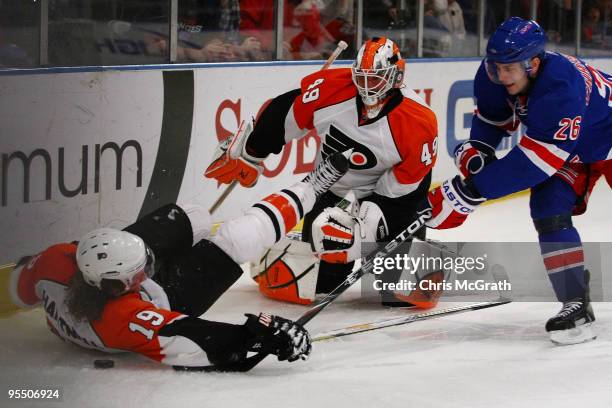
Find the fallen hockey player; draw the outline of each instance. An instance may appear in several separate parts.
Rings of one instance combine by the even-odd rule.
[[[324,161],[302,181],[267,197],[247,210],[245,214],[223,224],[214,236],[210,236],[212,224],[209,213],[200,206],[167,204],[122,230],[103,228],[86,233],[79,242],[56,244],[37,255],[21,262],[13,271],[11,292],[14,303],[25,308],[43,305],[50,331],[63,339],[82,347],[111,353],[125,351],[137,353],[164,364],[192,367],[213,365],[222,366],[242,361],[250,351],[274,354],[282,361],[294,361],[307,358],[311,350],[310,337],[304,328],[288,319],[263,313],[258,316],[247,313],[246,323],[239,325],[205,320],[199,317],[217,301],[242,274],[240,264],[253,259],[283,236],[348,169],[347,158],[338,152]]]

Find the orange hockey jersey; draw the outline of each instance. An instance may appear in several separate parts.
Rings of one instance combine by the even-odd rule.
[[[315,129],[323,142],[321,152],[328,153],[353,148],[349,172],[330,189],[338,196],[344,196],[351,188],[360,199],[372,193],[391,198],[403,196],[415,191],[434,165],[437,157],[437,122],[435,114],[413,91],[405,88],[393,95],[377,118],[365,120],[360,109],[361,100],[352,81],[350,68],[318,71],[302,79],[300,92],[296,96],[284,120],[284,143],[303,136],[311,129]],[[322,160],[320,152],[316,161]]]
[[[165,327],[184,318],[194,318],[169,310],[168,298],[161,287],[151,279],[147,279],[142,285],[140,293],[129,293],[109,301],[106,306],[100,319],[91,323],[75,319],[68,310],[65,301],[70,280],[78,270],[75,257],[76,245],[67,243],[52,246],[25,264],[17,267],[13,272],[11,290],[14,302],[23,307],[43,305],[50,330],[62,339],[86,348],[112,353],[126,351],[138,353],[158,362],[172,365],[201,366],[210,364],[205,351],[195,341],[184,335],[164,335],[159,332]]]

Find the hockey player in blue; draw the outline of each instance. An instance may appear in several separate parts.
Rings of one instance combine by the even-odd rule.
[[[531,188],[530,211],[539,238],[541,253],[556,296],[564,304],[559,313],[547,322],[546,329],[555,343],[572,344],[595,339],[592,324],[595,319],[589,298],[588,279],[580,236],[572,224],[572,216],[585,212],[589,196],[596,181],[603,175],[612,187],[612,77],[571,56],[545,51],[546,38],[542,28],[534,21],[513,17],[499,26],[488,42],[486,57],[475,75],[474,90],[478,108],[473,118],[470,139],[455,148],[455,161],[465,179],[456,176],[430,192],[428,197],[433,216],[428,226],[439,229],[457,227],[481,202]],[[518,127],[520,122],[527,130],[517,145],[504,158],[496,159],[495,150],[504,136]]]

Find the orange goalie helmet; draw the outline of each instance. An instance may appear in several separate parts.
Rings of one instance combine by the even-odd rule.
[[[402,86],[405,68],[405,63],[400,54],[398,46],[392,41],[384,37],[374,37],[363,44],[359,51],[356,59],[353,64],[352,71],[352,79],[364,103],[368,112],[368,117],[372,118],[376,116],[382,108],[384,99],[392,88],[398,88]]]

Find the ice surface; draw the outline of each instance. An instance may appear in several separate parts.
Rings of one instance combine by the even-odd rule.
[[[41,310],[23,312],[0,321],[0,382],[1,386],[0,407],[24,406],[115,407],[262,407],[418,407],[590,407],[612,407],[612,303],[595,303],[599,339],[585,344],[561,347],[551,344],[543,328],[544,321],[560,309],[557,303],[514,303],[507,305],[316,343],[311,359],[306,362],[279,363],[271,356],[253,371],[243,374],[180,373],[133,355],[114,356],[115,369],[99,370],[93,369],[93,360],[107,355],[82,350],[62,342],[47,330]],[[536,236],[529,217],[527,197],[523,197],[480,208],[461,229],[431,233],[433,238],[458,241],[536,241]],[[303,307],[283,304],[262,298],[246,274],[207,314],[207,318],[242,323],[244,312],[266,311],[294,318],[301,314]],[[344,295],[307,325],[312,333],[357,323],[392,317],[404,311],[383,309],[375,304],[362,304],[357,288]],[[592,196],[588,213],[574,220],[584,241],[612,241],[612,223],[609,210],[612,205],[612,193],[602,181]],[[7,400],[6,389],[60,386],[64,394],[62,402],[19,402]]]

